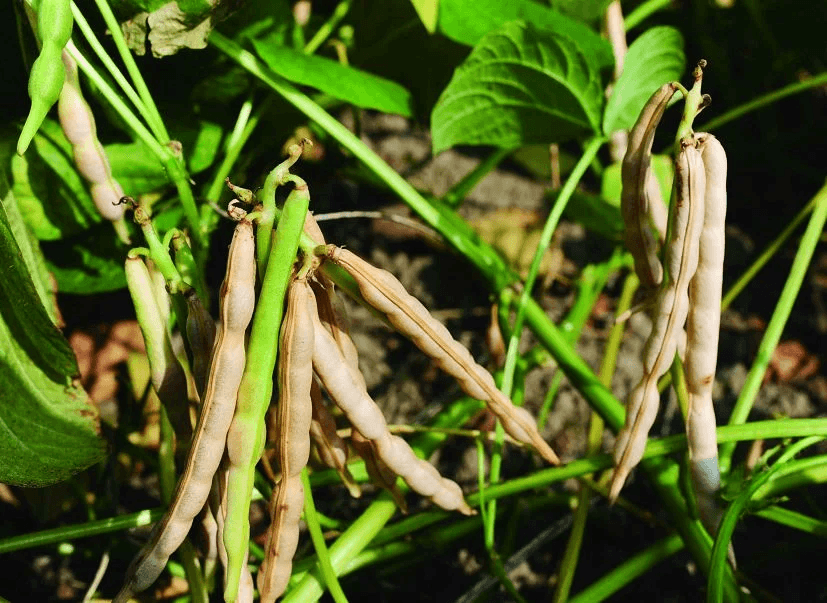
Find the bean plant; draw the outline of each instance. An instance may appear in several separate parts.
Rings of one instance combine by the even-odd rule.
[[[5,60],[27,74],[11,92],[19,109],[3,128],[0,317],[4,346],[0,403],[0,482],[3,504],[30,512],[30,522],[2,525],[0,553],[21,567],[42,556],[73,571],[76,600],[317,601],[327,593],[338,603],[374,595],[389,582],[453,563],[451,579],[418,580],[404,595],[412,600],[596,601],[655,591],[661,572],[681,571],[684,600],[777,600],[791,595],[766,577],[764,547],[782,530],[796,558],[827,532],[818,500],[827,476],[824,418],[760,417],[753,409],[782,336],[797,337],[794,305],[815,262],[827,214],[823,166],[809,168],[799,187],[783,189],[794,216],[778,210],[763,251],[739,265],[729,261],[726,219],[750,207],[742,176],[754,147],[787,153],[761,129],[745,144],[737,136],[795,101],[808,110],[827,75],[811,73],[824,62],[791,52],[763,70],[779,85],[765,89],[748,80],[728,88],[724,16],[749,20],[770,49],[780,46],[768,3],[693,3],[679,8],[661,0],[572,2],[423,0],[315,5],[306,0],[208,3],[17,0],[12,6],[20,51]],[[411,219],[377,214],[428,231],[463,272],[438,274],[491,308],[487,352],[460,344],[461,337],[370,253],[335,239],[359,223],[326,221],[331,179],[411,209]],[[388,424],[380,392],[369,386],[344,308],[360,304],[452,380],[429,417],[410,425]],[[552,180],[547,213],[524,272],[467,218],[475,186],[501,165]],[[84,389],[69,334],[86,326],[79,310],[100,300],[137,324],[143,343],[107,407]],[[382,115],[403,117],[408,128],[427,130],[432,156],[451,152],[482,158],[441,197],[417,188],[375,150],[366,122]],[[729,405],[717,392],[725,350],[721,319],[732,305],[746,312],[757,285],[773,303],[745,379]],[[540,284],[548,252],[575,223],[593,252],[549,290]],[[565,391],[590,408],[582,453],[559,430]],[[603,300],[611,307],[596,372],[577,343]],[[619,386],[621,346],[643,322],[647,342],[633,361],[644,368],[625,393]],[[654,434],[659,409],[675,402],[685,428]],[[475,481],[454,474],[457,449],[476,454]],[[513,570],[528,560],[545,581],[539,590],[520,582]],[[544,308],[556,287],[570,291],[561,319]],[[770,262],[785,275],[778,295],[760,284]],[[47,489],[60,503],[56,514],[34,501],[33,489]],[[533,373],[554,369],[539,399],[528,385]],[[58,586],[47,581],[24,597],[51,601]],[[350,217],[378,218],[361,194]],[[483,560],[470,578],[457,565],[462,555]],[[0,592],[16,601],[25,586],[8,578]],[[788,160],[773,163],[778,179],[792,179]],[[599,529],[609,521],[613,545],[600,540]],[[602,560],[598,551],[615,547],[621,554]],[[135,426],[142,411],[156,427]],[[814,599],[822,585],[795,596]]]

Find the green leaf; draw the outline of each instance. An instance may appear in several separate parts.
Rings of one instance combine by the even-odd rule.
[[[43,251],[46,256],[48,267],[55,277],[59,292],[87,295],[117,290],[126,286],[123,264],[127,249],[118,239],[110,223],[104,223],[77,236],[69,237],[57,242],[43,243]]]
[[[213,122],[202,120],[198,120],[198,128],[193,139],[191,142],[182,137],[182,142],[184,146],[185,155],[188,160],[190,174],[196,174],[201,172],[208,168],[213,162],[219,150],[224,130],[219,124]]]
[[[412,99],[410,93],[401,85],[383,78],[320,56],[308,55],[294,49],[272,43],[269,39],[258,39],[252,41],[256,52],[269,68],[289,81],[313,87],[334,97],[362,108],[375,109],[383,112],[402,115],[407,117],[412,115]]]
[[[566,15],[583,22],[590,23],[595,22],[601,18],[605,12],[607,7],[613,0],[551,0],[552,7]]]
[[[454,41],[471,46],[476,45],[485,34],[499,28],[507,22],[517,20],[524,20],[539,29],[546,29],[565,35],[573,41],[584,55],[591,57],[600,70],[614,66],[614,60],[611,48],[607,41],[587,26],[548,7],[531,0],[441,0],[439,7],[439,30]]]
[[[25,486],[43,486],[61,481],[102,459],[104,455],[104,444],[98,433],[97,415],[86,394],[75,382],[78,369],[73,353],[60,332],[50,319],[38,296],[19,247],[16,242],[4,208],[0,208],[0,257],[4,258],[3,275],[0,284],[0,371],[0,482]]]
[[[434,153],[458,144],[484,144],[512,149],[530,143],[547,143],[563,141],[578,136],[599,132],[603,95],[598,68],[590,56],[583,54],[576,43],[564,35],[537,29],[524,21],[514,21],[485,36],[455,73],[432,112],[432,129]]]
[[[135,197],[142,194],[154,191],[169,184],[169,178],[162,164],[143,142],[138,141],[130,143],[116,143],[103,146],[109,160],[113,175],[127,195]]]
[[[623,72],[615,85],[611,96],[607,103],[603,124],[603,130],[607,135],[618,130],[631,128],[649,97],[664,83],[681,78],[686,61],[683,50],[683,39],[679,31],[669,26],[659,26],[648,30],[630,46],[624,62]]]
[[[424,26],[429,33],[435,33],[437,26],[438,16],[439,0],[410,0]]]

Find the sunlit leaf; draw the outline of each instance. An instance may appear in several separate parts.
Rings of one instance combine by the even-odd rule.
[[[583,54],[577,44],[566,36],[537,28],[523,21],[514,21],[485,36],[455,73],[451,81],[440,97],[432,113],[433,148],[435,153],[457,144],[484,144],[512,149],[533,142],[551,143],[598,132],[603,99],[599,70],[592,57]]]
[[[624,62],[623,72],[613,88],[612,94],[607,103],[603,121],[603,130],[607,135],[617,130],[631,128],[647,100],[662,84],[680,78],[684,69],[685,59],[683,48],[683,39],[679,31],[666,25],[650,29],[636,39],[629,49]]]

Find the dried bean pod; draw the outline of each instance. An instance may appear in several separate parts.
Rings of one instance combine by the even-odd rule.
[[[391,470],[404,479],[413,490],[427,497],[439,506],[447,510],[456,510],[469,515],[474,513],[464,500],[460,487],[452,481],[442,477],[434,467],[425,461],[416,457],[413,451],[403,439],[391,435],[381,411],[349,369],[332,335],[321,325],[318,316],[313,314],[315,345],[313,356],[313,368],[333,401],[341,408],[355,429],[375,444],[378,456]]]
[[[94,117],[90,108],[82,96],[78,78],[77,65],[67,52],[63,51],[62,58],[65,69],[65,81],[58,100],[58,115],[63,130],[72,147],[76,166],[81,175],[89,182],[91,195],[96,207],[103,218],[110,221],[122,220],[126,205],[118,203],[124,194],[120,184],[112,177],[111,168],[104,150],[97,137]]]
[[[716,368],[720,317],[725,236],[727,159],[723,147],[713,135],[699,133],[698,137],[706,176],[704,224],[700,238],[698,267],[689,288],[690,309],[687,321],[687,344],[685,370],[689,395],[687,430],[691,474],[701,521],[712,535],[716,533],[723,514],[723,509],[717,498],[720,487],[716,433],[716,423],[712,398],[712,390]]]
[[[199,397],[203,398],[205,392],[207,379],[210,367],[210,360],[216,333],[215,323],[204,307],[194,289],[191,289],[186,297],[187,309],[186,332],[193,358],[192,372]]]
[[[347,467],[348,450],[345,441],[338,435],[334,420],[324,403],[318,383],[314,380],[311,386],[312,417],[310,429],[311,438],[315,444],[320,460],[327,466],[336,470],[352,497],[357,498],[362,497],[360,488]]]
[[[140,328],[144,339],[150,367],[150,376],[153,387],[166,410],[179,441],[179,447],[183,447],[192,438],[192,431],[187,394],[187,379],[171,347],[167,326],[161,309],[153,293],[154,288],[151,275],[143,259],[136,256],[128,256],[125,263],[125,271],[128,289],[132,298]]]
[[[456,379],[463,390],[469,395],[485,402],[489,408],[501,421],[506,432],[518,441],[532,446],[550,463],[559,464],[559,459],[551,448],[542,438],[530,413],[523,408],[517,407],[497,388],[491,375],[481,366],[474,361],[467,349],[454,339],[445,326],[432,317],[426,308],[405,290],[401,283],[390,273],[369,264],[348,250],[331,245],[327,249],[327,256],[353,276],[365,301],[376,309],[385,314],[390,323],[401,333],[410,339],[417,347],[436,361],[439,367]]]
[[[677,89],[676,82],[670,82],[660,87],[647,102],[629,134],[628,147],[621,167],[622,183],[621,206],[626,244],[634,259],[635,271],[644,287],[653,288],[659,285],[663,277],[663,268],[658,257],[658,244],[649,225],[650,217],[653,211],[650,205],[649,187],[654,179],[650,169],[652,144],[657,126],[671,98]]]
[[[667,284],[658,292],[653,309],[653,326],[644,348],[644,373],[642,379],[631,392],[627,401],[625,425],[617,435],[614,451],[615,470],[610,489],[610,500],[616,499],[629,472],[642,458],[648,433],[657,413],[659,402],[657,381],[669,368],[675,356],[679,337],[687,316],[689,302],[688,287],[698,265],[698,240],[703,226],[705,183],[706,178],[700,152],[694,147],[694,141],[687,141],[678,155],[675,173],[676,198],[671,236],[666,248]]]
[[[372,482],[390,493],[397,505],[403,513],[407,513],[407,505],[404,496],[396,484],[398,476],[381,460],[374,442],[366,438],[357,429],[353,428],[351,434],[351,443],[353,447],[365,463],[366,470]]]
[[[300,473],[307,464],[310,448],[312,364],[315,326],[311,316],[316,314],[315,301],[306,278],[298,278],[291,283],[287,296],[287,307],[281,330],[278,366],[278,439],[276,447],[282,478],[273,491],[270,503],[271,524],[268,529],[264,560],[260,568],[257,581],[262,603],[272,603],[284,592],[292,570],[292,559],[298,543],[300,518],[304,502],[304,490]]]
[[[252,224],[242,220],[236,228],[230,250],[226,275],[221,288],[220,301],[221,324],[216,338],[208,382],[197,426],[184,471],[176,487],[171,504],[164,516],[154,529],[150,539],[127,570],[124,586],[114,599],[114,603],[124,603],[136,593],[144,590],[154,582],[163,570],[170,556],[184,540],[194,519],[203,507],[209,495],[213,478],[223,455],[227,433],[235,406],[238,389],[245,362],[245,332],[253,313],[255,297],[255,249]]]

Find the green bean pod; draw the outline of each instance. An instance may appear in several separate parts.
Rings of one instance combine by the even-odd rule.
[[[224,533],[224,543],[228,557],[224,596],[227,603],[236,601],[240,578],[249,542],[249,511],[254,479],[255,467],[263,451],[265,442],[265,416],[273,391],[272,377],[278,351],[278,338],[273,336],[281,324],[287,287],[295,260],[309,202],[309,194],[306,184],[301,183],[287,196],[270,251],[249,341],[249,360],[245,366],[238,397],[238,404],[227,436],[228,470],[227,511]]]
[[[71,10],[71,0],[40,0],[36,7],[37,13],[37,32],[41,45],[41,50],[31,69],[28,85],[28,91],[32,104],[18,140],[17,153],[23,156],[52,106],[57,102],[65,80],[65,69],[61,54],[63,49],[71,37],[73,22]]]

